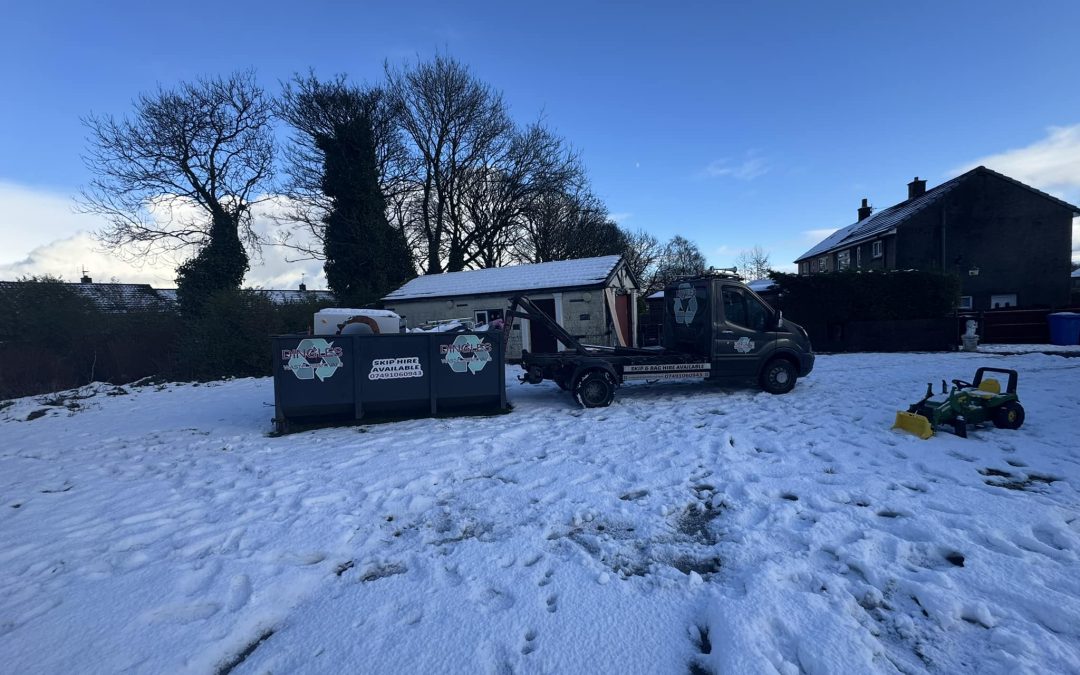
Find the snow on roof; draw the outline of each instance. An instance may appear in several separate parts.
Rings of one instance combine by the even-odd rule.
[[[771,279],[765,278],[767,279],[762,279],[751,281],[746,284],[750,289],[756,292],[761,292],[771,290],[777,286],[776,282]]]
[[[647,296],[647,299],[662,299],[664,296],[664,290],[659,290]]]
[[[567,287],[603,286],[621,262],[621,255],[599,257],[521,265],[421,276],[412,280],[383,298],[387,301],[477,295]]]
[[[1079,208],[986,167],[980,166],[926,191],[923,195],[905,201],[877,212],[857,222],[836,231],[796,259],[796,263],[843,246],[854,244],[887,232],[950,192],[963,181],[977,173],[982,173],[996,176],[1069,208],[1080,216]]]
[[[1073,278],[1080,278],[1080,269],[1079,269],[1072,271],[1071,276]]]

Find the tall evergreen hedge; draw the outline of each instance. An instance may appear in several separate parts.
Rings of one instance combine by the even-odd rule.
[[[780,286],[782,308],[786,316],[797,322],[815,320],[833,322],[940,318],[951,314],[958,307],[960,283],[956,275],[917,271],[898,271],[884,272],[847,271],[832,273],[802,275],[773,272],[770,276]]]

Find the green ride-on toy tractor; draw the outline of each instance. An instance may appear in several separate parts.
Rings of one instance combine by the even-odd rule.
[[[908,408],[908,412],[898,412],[893,428],[903,430],[926,440],[933,435],[935,427],[948,424],[957,436],[966,438],[968,425],[992,422],[996,428],[1017,429],[1024,423],[1025,412],[1017,397],[1016,388],[1018,376],[1015,370],[982,367],[977,369],[973,383],[954,379],[952,389],[946,393],[946,384],[942,380],[942,394],[935,396],[928,382],[926,397]],[[996,379],[983,377],[986,372],[1006,374],[1008,378],[1006,389],[1002,393],[1000,382]]]

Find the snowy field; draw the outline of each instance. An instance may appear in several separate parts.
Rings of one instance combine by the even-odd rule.
[[[273,386],[269,379],[133,388],[89,387],[71,409],[22,398],[0,411],[0,671],[14,673],[785,673],[1080,673],[1080,359],[1042,354],[956,354],[824,355],[814,373],[786,397],[700,383],[627,386],[609,409],[581,410],[553,385],[508,385],[515,411],[505,416],[411,421],[269,437]],[[894,415],[943,378],[971,379],[978,365],[1016,368],[1028,420],[1019,432],[977,428],[966,441],[943,433],[927,442],[889,430]]]

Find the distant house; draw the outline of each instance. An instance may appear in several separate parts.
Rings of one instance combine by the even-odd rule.
[[[91,277],[84,275],[78,283],[65,283],[64,286],[76,294],[89,300],[97,310],[107,313],[123,313],[153,311],[173,311],[176,307],[176,289],[155,289],[148,284],[110,283],[93,282]],[[305,284],[300,284],[300,289],[294,290],[254,289],[259,293],[267,297],[275,304],[281,305],[294,302],[331,302],[335,299],[331,291],[307,290]],[[28,282],[14,281],[0,281],[0,293],[9,292]]]
[[[1080,292],[1080,269],[1072,270],[1071,277],[1071,287],[1074,292]]]
[[[835,232],[795,260],[802,275],[848,270],[940,270],[956,273],[961,281],[961,308],[979,310],[1008,307],[1059,307],[1069,304],[1070,291],[1066,276],[1070,268],[1072,219],[1080,214],[1080,208],[982,166],[927,190],[925,181],[917,178],[908,184],[908,200],[875,212],[864,198],[856,222]]]
[[[631,345],[636,343],[637,303],[638,284],[620,256],[600,257],[483,269],[417,277],[383,298],[385,307],[405,317],[409,326],[453,319],[465,319],[481,325],[503,319],[511,296],[523,293],[571,334],[587,343],[606,345]],[[511,332],[507,353],[509,358],[520,358],[523,348],[532,352],[552,352],[562,348],[553,335],[541,325],[523,319]]]
[[[84,276],[80,283],[65,283],[65,287],[74,293],[90,301],[98,311],[109,313],[122,313],[138,311],[166,311],[172,309],[172,301],[162,296],[148,284],[102,283],[96,283]],[[0,281],[0,294],[16,290],[19,286],[29,282],[11,281]]]

